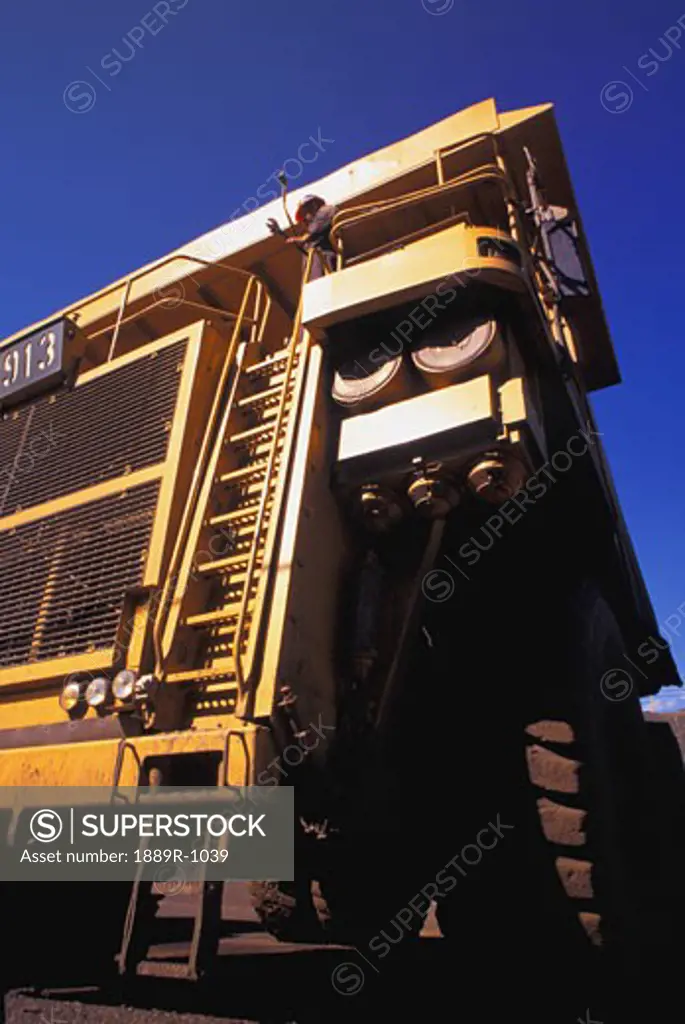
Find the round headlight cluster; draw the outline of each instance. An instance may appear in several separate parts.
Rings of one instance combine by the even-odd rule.
[[[470,490],[478,497],[490,504],[501,505],[510,499],[525,485],[528,474],[522,463],[516,458],[498,452],[494,452],[487,455],[479,462],[473,466],[468,474],[467,481]]]
[[[71,712],[77,708],[82,701],[83,691],[83,687],[81,683],[74,681],[69,681],[64,685],[59,698],[59,702],[62,709],[66,712]]]
[[[117,700],[124,702],[130,702],[135,695],[137,678],[135,672],[125,669],[117,673],[112,684],[112,691]]]
[[[124,669],[119,671],[111,682],[106,676],[98,676],[89,682],[70,679],[66,682],[59,696],[59,703],[63,710],[72,716],[78,708],[82,713],[89,707],[101,711],[116,705],[113,710],[130,710],[150,700],[155,694],[157,687],[154,677],[150,675],[140,677],[132,670]]]
[[[110,699],[110,685],[109,681],[106,677],[102,676],[94,678],[87,686],[85,693],[85,698],[86,702],[90,707],[95,708],[102,707],[108,703]]]

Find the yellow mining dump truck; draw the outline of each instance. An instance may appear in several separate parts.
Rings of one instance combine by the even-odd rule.
[[[304,255],[266,227],[272,216],[287,230],[279,197],[0,345],[0,785],[293,785],[298,808],[297,881],[253,884],[256,910],[272,933],[289,940],[346,939],[379,951],[419,929],[433,900],[444,936],[467,936],[470,951],[528,936],[546,949],[570,943],[640,950],[668,933],[666,902],[658,893],[679,835],[679,773],[655,752],[640,711],[639,696],[679,680],[665,643],[647,660],[639,651],[658,630],[615,494],[587,394],[620,380],[551,105],[501,113],[489,99],[307,186],[335,208],[330,234],[332,258],[314,246]],[[14,885],[3,897],[3,922],[26,974],[41,960],[105,968],[118,953],[120,971],[145,970],[147,946],[161,936],[152,893],[123,885]],[[199,891],[194,952],[175,972],[195,976],[216,912],[209,886]],[[82,948],[58,940],[67,920]]]

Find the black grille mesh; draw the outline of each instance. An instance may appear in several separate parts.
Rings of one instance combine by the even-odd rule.
[[[188,342],[184,338],[153,355],[140,358],[72,390],[44,397],[0,419],[0,516],[8,516],[17,511],[163,461],[167,452],[170,427],[180,380],[179,368]]]
[[[0,534],[0,666],[6,667],[110,647],[114,642],[125,592],[142,582],[146,554],[160,485],[155,481]]]

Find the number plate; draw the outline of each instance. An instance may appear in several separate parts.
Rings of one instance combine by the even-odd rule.
[[[64,378],[64,343],[74,333],[75,327],[69,320],[61,320],[39,331],[33,333],[0,350],[0,406],[8,405],[37,392],[47,390],[61,383]]]

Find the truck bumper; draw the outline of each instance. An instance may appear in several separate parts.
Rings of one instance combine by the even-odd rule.
[[[259,772],[274,755],[269,729],[238,723],[232,728],[188,731],[68,744],[35,745],[3,750],[0,759],[0,786],[138,786],[147,761],[154,758],[206,753],[219,755],[217,784],[225,783],[238,786],[252,785]]]

